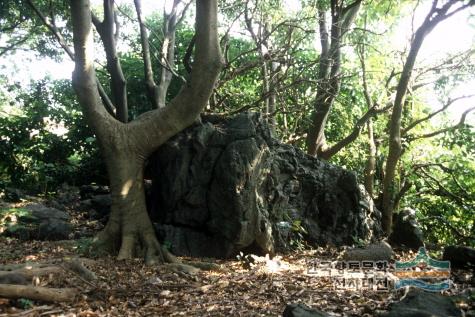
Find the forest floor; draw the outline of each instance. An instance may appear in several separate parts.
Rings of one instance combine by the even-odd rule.
[[[214,261],[221,269],[213,271],[201,271],[191,274],[178,271],[167,265],[145,266],[141,259],[119,261],[112,257],[89,259],[84,262],[88,269],[96,274],[97,280],[87,281],[79,275],[65,268],[61,272],[41,277],[36,281],[36,285],[54,288],[75,288],[79,293],[71,302],[49,303],[25,300],[0,299],[0,316],[67,316],[71,317],[116,316],[281,316],[287,304],[300,303],[330,313],[334,316],[375,316],[387,309],[390,303],[400,300],[405,291],[390,289],[385,291],[363,290],[339,290],[334,288],[331,280],[308,274],[309,261],[320,260],[336,260],[343,250],[329,247],[298,251],[269,260],[262,257],[251,267],[236,259]],[[85,240],[49,241],[24,241],[0,236],[0,265],[44,262],[60,264],[67,257],[84,257]],[[450,272],[455,285],[444,294],[453,295],[475,286],[472,272],[459,270]],[[99,227],[98,223],[89,221],[80,213],[75,213],[73,222],[78,232],[92,232]],[[410,260],[416,253],[398,251],[395,255],[395,260]],[[465,311],[475,309],[474,303],[460,302],[459,307]]]

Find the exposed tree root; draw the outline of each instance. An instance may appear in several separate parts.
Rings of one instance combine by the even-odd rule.
[[[75,273],[88,282],[90,282],[96,280],[97,278],[94,272],[91,271],[85,267],[80,259],[75,258],[67,261],[65,261],[64,266],[60,266],[66,270],[69,270]]]
[[[136,229],[132,231],[130,227],[125,230],[114,229],[109,223],[102,231],[98,233],[94,240],[94,250],[98,255],[109,254],[118,254],[117,257],[120,260],[133,258],[139,256],[144,257],[145,263],[148,265],[152,265],[166,263],[180,263],[181,261],[173,255],[165,248],[161,246],[157,239],[153,230],[142,230]],[[121,239],[117,239],[117,237],[121,237]]]
[[[120,240],[117,238],[120,237],[120,232],[121,234],[119,223],[113,220],[112,215],[108,222],[105,228],[96,235],[93,241],[93,253],[96,255],[116,254],[118,252],[120,245]]]
[[[8,298],[12,299],[25,298],[49,302],[66,302],[73,301],[77,294],[77,289],[67,288],[59,289],[42,287],[22,285],[6,285],[0,284],[0,297]]]
[[[0,277],[11,274],[12,273],[19,274],[30,280],[35,276],[43,276],[51,274],[60,273],[62,269],[57,266],[51,265],[43,267],[35,267],[27,268],[29,267],[21,268],[11,271],[0,271]]]
[[[222,270],[221,266],[215,263],[209,262],[191,261],[186,261],[185,264],[193,266],[202,270],[209,271],[222,271]]]

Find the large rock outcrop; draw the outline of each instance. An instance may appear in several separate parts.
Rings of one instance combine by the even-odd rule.
[[[293,231],[303,228],[304,236],[307,241],[318,245],[331,244],[336,245],[351,244],[358,240],[368,240],[380,233],[380,212],[372,209],[362,194],[354,173],[312,157],[293,147],[279,142],[272,136],[269,128],[258,114],[246,113],[229,118],[204,116],[201,123],[193,125],[167,142],[151,157],[148,168],[153,184],[152,197],[148,198],[152,220],[157,223],[157,230],[162,241],[171,246],[172,252],[180,255],[228,257],[242,250],[255,252],[272,253],[278,248],[284,248]]]
[[[389,312],[381,315],[381,317],[455,317],[462,316],[462,313],[450,298],[437,293],[426,292],[419,289],[411,289],[402,300],[390,305]]]

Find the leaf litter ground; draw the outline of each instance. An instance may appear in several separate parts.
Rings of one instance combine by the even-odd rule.
[[[97,275],[97,280],[89,282],[72,272],[65,269],[62,273],[43,277],[37,283],[41,286],[60,288],[77,288],[80,294],[71,303],[49,303],[0,299],[0,316],[66,316],[70,317],[119,316],[281,316],[286,305],[290,303],[300,303],[330,313],[334,316],[374,316],[387,309],[389,304],[398,300],[404,295],[402,291],[335,290],[330,280],[319,278],[307,274],[307,265],[309,260],[336,260],[341,254],[341,249],[328,247],[296,252],[271,260],[262,257],[250,268],[237,259],[225,260],[214,260],[222,269],[213,271],[201,271],[191,274],[175,270],[172,266],[145,266],[142,260],[133,260],[119,261],[112,257],[84,260],[86,267]],[[23,242],[16,239],[0,237],[0,265],[30,262],[49,262],[60,263],[66,257],[80,257],[81,244],[80,240],[73,240],[52,242],[42,241],[33,241]],[[455,282],[454,287],[445,292],[450,296],[475,287],[473,272],[458,270],[452,272],[452,278]],[[84,217],[77,213],[74,222],[76,231],[84,234],[98,228],[98,223],[86,222]],[[396,252],[396,260],[408,260],[416,255],[411,252]],[[466,311],[474,310],[473,302],[460,302],[459,307]],[[185,260],[201,260],[199,259],[181,258]]]

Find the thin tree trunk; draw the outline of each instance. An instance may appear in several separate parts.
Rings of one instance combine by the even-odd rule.
[[[268,122],[269,120],[270,127],[275,128],[276,124],[275,116],[276,112],[276,104],[277,100],[276,89],[276,78],[278,69],[277,62],[271,61],[270,62],[270,72],[269,93],[268,91],[269,97],[269,112],[270,116]]]
[[[111,77],[111,81],[110,83],[112,95],[112,100],[116,109],[116,118],[120,121],[125,123],[128,122],[128,112],[126,80],[123,74],[120,60],[118,56],[117,49],[118,30],[119,24],[116,19],[116,14],[113,0],[104,0],[104,20],[101,22],[92,14],[92,20],[102,40],[106,55],[107,65],[107,69]]]
[[[259,27],[257,34],[254,30],[253,25],[253,17],[249,15],[249,11],[246,3],[245,18],[246,26],[255,44],[260,56],[262,87],[261,93],[264,104],[264,111],[266,120],[272,128],[275,126],[275,122],[273,118],[275,110],[275,95],[272,77],[274,73],[274,62],[272,61],[272,57],[269,51],[269,37],[270,35],[268,29],[269,27],[267,23],[263,23],[263,18],[262,13],[260,18]]]
[[[357,0],[345,7],[336,0],[331,0],[331,14],[332,18],[329,38],[326,22],[325,11],[319,7],[319,28],[322,51],[320,58],[319,67],[317,94],[314,105],[314,110],[311,120],[311,124],[308,130],[306,142],[308,155],[319,156],[325,157],[324,153],[328,148],[326,144],[325,132],[325,128],[329,114],[334,102],[340,91],[341,80],[340,76],[341,58],[341,45],[343,37],[359,10],[362,1]],[[327,158],[332,155],[326,155]]]
[[[262,94],[264,97],[264,106],[265,116],[266,120],[268,120],[270,112],[269,103],[269,72],[267,62],[262,58],[261,74],[262,78],[263,87],[262,88]]]
[[[174,63],[175,45],[176,15],[176,8],[175,8],[169,16],[165,14],[165,18],[163,30],[164,37],[161,54],[162,54],[162,64],[168,66],[166,67],[162,66],[159,86],[158,97],[159,97],[158,102],[159,107],[164,107],[166,102],[166,97],[168,89],[172,79],[172,75],[171,71],[167,67],[173,69],[175,62]]]
[[[142,48],[142,54],[144,65],[144,71],[147,93],[147,95],[154,109],[159,107],[159,90],[154,80],[154,76],[152,66],[150,48],[147,29],[143,20],[142,14],[141,1],[139,0],[134,0],[138,22],[139,22],[140,35]]]
[[[433,29],[436,25],[447,18],[471,5],[475,4],[473,1],[463,5],[449,13],[449,11],[454,4],[461,3],[456,0],[450,0],[444,4],[441,8],[437,8],[437,1],[434,1],[430,11],[422,24],[416,31],[412,41],[410,50],[405,62],[397,87],[395,100],[389,126],[389,150],[383,183],[382,204],[382,223],[383,229],[388,236],[391,232],[394,205],[395,187],[395,180],[397,165],[401,155],[401,126],[402,112],[407,90],[416,59],[419,51],[425,38]]]
[[[322,52],[320,56],[317,89],[317,94],[314,109],[314,113],[312,114],[311,125],[308,131],[306,142],[308,155],[316,156],[319,147],[321,147],[325,140],[324,132],[321,128],[326,121],[331,104],[325,105],[325,100],[328,100],[325,95],[326,87],[326,80],[327,82],[330,67],[329,46],[329,37],[326,22],[326,12],[321,8],[319,8],[319,28],[321,47]]]
[[[367,161],[365,166],[364,177],[364,182],[365,188],[371,198],[374,198],[374,179],[376,167],[376,146],[374,138],[373,127],[373,123],[371,118],[367,123],[368,141],[368,156]]]

